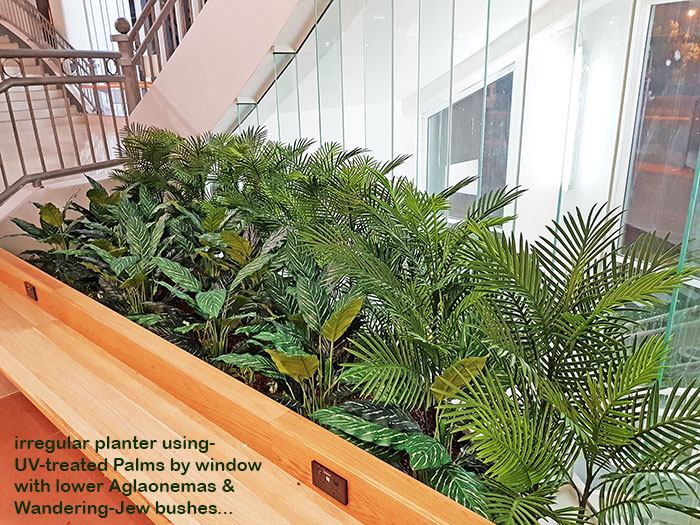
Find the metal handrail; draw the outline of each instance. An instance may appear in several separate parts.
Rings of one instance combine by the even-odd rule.
[[[28,37],[32,39],[33,43],[44,49],[74,49],[71,45],[41,13],[31,4],[26,0],[0,0],[0,19],[7,21],[18,29]]]
[[[0,54],[4,58],[70,58],[93,59],[105,59],[118,60],[120,56],[119,52],[105,51],[88,51],[76,50],[72,49],[48,49],[44,50],[34,49],[6,49],[0,50]]]
[[[147,32],[143,40],[135,51],[134,55],[134,59],[137,60],[144,54],[147,48],[158,34],[166,20],[169,17],[176,0],[167,0],[166,4],[164,4],[162,9],[155,20],[151,28]]]
[[[0,50],[0,134],[15,139],[0,144],[0,205],[27,184],[39,184],[43,181],[60,177],[114,167],[120,164],[117,148],[121,131],[128,122],[128,111],[125,94],[126,78],[121,69],[119,53],[96,51],[77,51],[72,49],[40,50],[23,49],[19,50]],[[53,75],[45,68],[29,70],[25,59],[59,60],[62,65],[61,74]]]
[[[156,1],[157,0],[148,0],[147,4],[143,6],[142,10],[138,18],[129,32],[128,35],[131,40],[135,40],[141,27],[144,26],[149,16],[143,13],[149,13],[153,11]]]
[[[56,85],[68,85],[75,84],[76,82],[93,84],[98,83],[106,84],[115,83],[122,83],[126,78],[122,75],[87,75],[85,76],[54,76],[34,78],[11,78],[5,79],[0,82],[0,94],[1,94],[13,87],[45,86]]]
[[[24,176],[8,186],[0,192],[0,206],[8,200],[25,186],[29,184],[34,185],[59,178],[117,167],[121,164],[121,160],[117,159],[99,162],[88,165],[74,166],[74,167],[50,171],[44,173]],[[0,168],[3,162],[0,158]]]
[[[112,36],[112,41],[117,42],[121,55],[120,65],[127,80],[127,99],[132,110],[151,85],[181,42],[205,4],[207,0],[149,0],[143,7],[139,16],[132,27],[127,19],[119,19],[115,25],[120,34]]]

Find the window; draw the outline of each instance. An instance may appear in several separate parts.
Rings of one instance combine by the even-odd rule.
[[[513,73],[510,72],[488,84],[485,101],[486,105],[484,118],[484,92],[483,87],[452,104],[452,118],[450,160],[449,170],[445,169],[448,161],[445,149],[438,146],[447,140],[448,112],[446,108],[428,118],[427,154],[428,158],[427,187],[430,192],[441,192],[446,186],[450,186],[469,176],[478,175],[483,136],[483,155],[480,188],[482,194],[491,190],[504,187],[506,182],[513,82]],[[452,219],[463,219],[467,209],[476,199],[477,186],[473,184],[459,191],[451,198],[452,206],[448,216]]]
[[[634,141],[625,199],[627,212],[625,223],[625,242],[631,243],[643,232],[657,231],[660,238],[668,233],[672,244],[679,244],[683,239],[700,143],[700,1],[684,1],[657,5],[652,7]]]

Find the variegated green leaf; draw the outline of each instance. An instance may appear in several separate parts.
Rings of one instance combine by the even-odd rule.
[[[169,290],[175,296],[184,301],[190,306],[194,308],[196,306],[195,302],[192,298],[182,291],[174,287],[168,283],[161,281],[157,281],[157,284],[162,286]]]
[[[112,253],[115,249],[115,246],[107,239],[93,239],[92,244],[106,251],[111,255],[116,256],[116,255]]]
[[[286,255],[287,261],[293,273],[297,276],[302,276],[312,278],[316,273],[318,268],[315,262],[303,249],[299,244],[295,236],[289,236],[286,246]]]
[[[266,254],[259,256],[242,268],[238,273],[231,286],[231,288],[235,288],[247,278],[258,272],[270,262],[274,256],[274,254]]]
[[[110,263],[110,267],[116,276],[120,276],[123,272],[127,272],[130,276],[131,274],[130,270],[140,261],[139,257],[135,256],[126,256],[112,259]]]
[[[273,350],[266,350],[279,370],[279,371],[300,383],[313,377],[316,373],[319,367],[319,361],[317,356],[308,354],[302,355],[289,355]]]
[[[328,427],[330,431],[356,446],[388,463],[396,465],[400,463],[406,458],[406,454],[404,451],[362,440],[332,427]]]
[[[296,293],[297,301],[303,317],[307,324],[315,331],[320,333],[324,322],[328,314],[328,296],[316,280],[305,277],[299,277],[297,282]]]
[[[202,223],[202,230],[207,233],[217,231],[226,216],[226,208],[222,207],[212,207],[207,210],[206,215]]]
[[[147,228],[139,216],[134,215],[127,218],[124,224],[126,231],[126,240],[131,253],[140,257],[147,255],[150,244],[150,236]]]
[[[39,240],[45,237],[44,231],[32,224],[28,222],[21,219],[14,218],[10,220],[17,226],[34,239]]]
[[[125,280],[120,286],[122,289],[133,288],[137,287],[143,284],[146,280],[146,276],[142,273],[138,273]]]
[[[272,233],[264,243],[261,249],[261,254],[265,254],[271,252],[281,244],[285,239],[287,235],[287,228],[284,227]]]
[[[92,263],[81,261],[80,264],[87,269],[93,272],[98,274],[102,274],[103,272],[101,268],[100,268],[96,265]]]
[[[153,259],[159,269],[178,286],[187,291],[193,292],[197,292],[201,291],[201,284],[188,269],[178,263],[165,258],[159,258],[161,257]]]
[[[252,254],[252,248],[249,242],[237,233],[229,230],[225,230],[221,232],[221,239],[227,247],[226,252],[233,261],[240,265],[244,265],[249,261]]]
[[[195,214],[188,210],[186,207],[179,203],[174,201],[169,203],[176,209],[179,211],[193,223],[197,228],[201,230],[202,228],[201,222],[199,217]]]
[[[111,264],[112,260],[116,257],[112,255],[103,249],[93,244],[89,244],[85,247],[94,251],[102,260],[108,264]]]
[[[487,501],[484,495],[484,488],[476,475],[456,465],[450,463],[434,470],[427,481],[428,485],[444,495],[477,513],[487,518]]]
[[[158,205],[158,203],[146,186],[142,183],[139,187],[139,208],[143,216],[147,218],[151,217],[155,211]]]
[[[151,228],[150,241],[147,254],[150,258],[162,252],[166,242],[161,242],[165,231],[166,221],[166,217],[162,216]]]
[[[47,203],[40,208],[40,217],[42,221],[51,226],[59,227],[63,224],[64,220],[64,215],[55,205],[51,203]]]
[[[178,327],[174,329],[175,331],[176,332],[182,334],[186,334],[200,327],[205,326],[205,323],[192,323],[190,324],[186,324]]]
[[[366,420],[407,434],[422,433],[420,425],[404,410],[394,405],[385,405],[371,401],[361,400],[351,400],[343,403],[340,407],[348,413],[362,418]]]
[[[144,327],[154,326],[162,321],[162,319],[159,315],[155,314],[142,314],[138,315],[133,315],[127,316],[129,319]]]
[[[364,441],[405,451],[409,455],[411,468],[418,470],[429,468],[436,468],[450,462],[450,456],[447,450],[435,439],[421,433],[408,434],[366,420],[346,412],[340,407],[332,407],[315,412],[312,417],[323,425],[330,426]]]
[[[328,340],[335,343],[345,333],[352,323],[361,309],[363,302],[363,298],[357,298],[351,300],[340,309],[336,311],[327,319],[322,328],[321,334]]]
[[[346,413],[341,407],[332,407],[319,410],[311,414],[311,418],[315,420],[320,424],[334,428],[364,441],[383,446],[389,446],[402,451],[404,443],[409,439],[409,435],[378,424],[367,421],[359,417]]]
[[[273,343],[278,351],[288,356],[303,355],[307,354],[303,347],[302,342],[297,338],[282,332],[262,332],[253,336],[253,339],[264,342],[268,341]]]
[[[115,192],[110,195],[104,188],[91,188],[86,194],[91,203],[103,207],[112,206],[116,205],[120,202],[121,198],[121,194],[119,192]]]
[[[437,468],[450,462],[451,458],[448,451],[442,444],[432,437],[424,434],[412,434],[404,444],[403,449],[409,454],[410,460],[410,465],[413,470],[421,470],[431,468]]]
[[[211,360],[221,362],[241,368],[247,368],[259,372],[267,377],[275,379],[283,379],[284,375],[279,372],[271,360],[261,355],[247,354],[224,354]]]
[[[218,317],[225,303],[227,294],[225,290],[209,290],[211,291],[198,292],[195,297],[196,304],[199,310],[203,313],[206,318],[211,319]]]

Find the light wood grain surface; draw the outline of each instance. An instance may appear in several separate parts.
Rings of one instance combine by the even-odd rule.
[[[312,523],[443,524],[482,525],[490,522],[220,371],[0,249],[0,337],[0,368],[62,431],[88,439],[97,434],[129,438],[135,434],[148,439],[187,437],[213,440],[216,444],[207,455],[216,460],[242,459],[264,463],[260,473],[232,473],[236,493],[201,493],[190,496],[157,494],[157,499],[163,503],[190,499],[235,513],[208,517],[170,516],[176,523]],[[311,485],[311,460],[318,461],[348,480],[350,502],[344,507]],[[123,450],[124,458],[164,460],[175,454]],[[169,472],[137,473],[147,481],[182,481],[180,474]],[[213,481],[222,486],[225,474],[194,473],[191,480]],[[36,285],[38,302],[31,301],[24,294],[24,280]],[[204,455],[192,450],[176,453],[182,461],[202,460]],[[154,495],[144,492],[140,497],[152,502]]]

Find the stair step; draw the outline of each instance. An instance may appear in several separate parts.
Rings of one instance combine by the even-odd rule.
[[[27,98],[26,93],[23,88],[13,88],[0,96],[0,105],[7,105],[7,98],[6,96],[9,92],[10,100],[13,104],[13,108],[15,102],[26,102]],[[41,91],[31,89],[29,95],[33,103],[36,101],[46,101],[46,95],[42,87]],[[61,90],[55,86],[48,86],[48,95],[50,99],[62,99],[63,97]]]
[[[5,67],[17,67],[20,63],[26,67],[37,66],[39,65],[39,59],[35,58],[30,58],[24,57],[26,58],[5,58],[3,59],[5,63]]]
[[[36,110],[39,109],[45,109],[48,107],[48,103],[45,97],[37,95],[31,97],[32,108]],[[12,100],[12,107],[13,111],[23,111],[29,109],[29,105],[25,97],[19,100]],[[50,95],[49,99],[51,102],[51,106],[54,110],[58,108],[65,108],[65,103],[63,99],[58,97],[54,97]],[[8,113],[8,105],[4,97],[0,97],[0,113]]]
[[[0,35],[0,43],[10,43],[10,40],[9,35]]]
[[[36,64],[32,65],[24,64],[21,66],[12,61],[6,61],[4,65],[3,70],[5,77],[15,78],[20,76],[31,77],[38,77],[47,76],[44,71],[43,67]]]
[[[13,108],[14,117],[16,122],[30,120],[32,119],[30,110],[17,110]],[[34,118],[39,120],[44,119],[51,119],[48,108],[33,108]],[[66,107],[57,107],[52,109],[54,118],[66,117],[67,115]],[[9,112],[0,110],[0,122],[11,122]],[[75,116],[79,114],[76,107],[72,106],[70,111],[71,115]]]
[[[11,42],[0,42],[0,49],[19,49],[19,45],[17,43]]]

